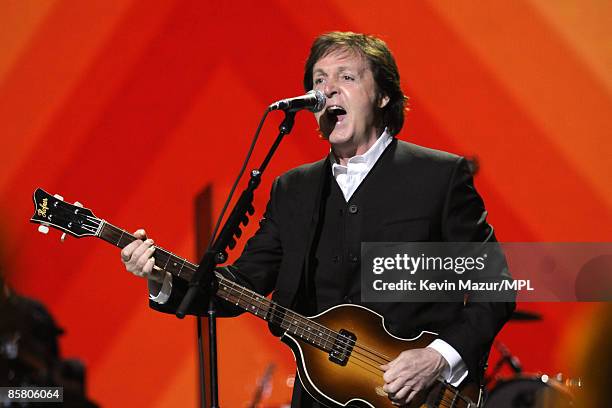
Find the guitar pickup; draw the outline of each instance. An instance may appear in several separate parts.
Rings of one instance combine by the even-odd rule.
[[[347,363],[356,342],[356,335],[344,329],[341,329],[334,342],[329,353],[329,360],[337,364],[345,367]]]

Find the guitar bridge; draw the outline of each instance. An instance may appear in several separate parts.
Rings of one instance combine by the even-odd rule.
[[[329,360],[333,362],[342,366],[346,365],[356,342],[356,335],[346,330],[341,329],[334,342],[329,353]]]

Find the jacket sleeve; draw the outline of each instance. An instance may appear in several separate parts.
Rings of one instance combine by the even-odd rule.
[[[256,233],[249,239],[241,255],[233,264],[216,269],[226,277],[260,294],[267,295],[274,289],[283,252],[277,220],[278,208],[278,191],[279,177],[273,183],[267,206]],[[165,303],[161,304],[149,300],[150,307],[158,311],[166,313],[174,313],[180,304],[188,289],[188,282],[175,278],[172,284],[172,290],[168,299]],[[193,303],[188,313],[194,315],[206,315],[208,308],[209,296],[204,293],[200,293]],[[220,299],[216,303],[219,316],[227,317],[239,315],[243,311]]]
[[[472,378],[478,378],[482,371],[492,343],[494,338],[510,317],[515,307],[515,302],[480,302],[470,301],[469,296],[457,319],[448,327],[440,333],[440,338],[452,346],[459,353],[466,364]],[[455,164],[445,199],[442,217],[442,236],[444,241],[451,242],[480,242],[497,243],[493,227],[486,222],[487,215],[483,201],[474,186],[472,176],[465,158],[459,158]],[[497,262],[491,267],[492,279],[504,279],[510,277],[504,255],[499,245],[493,245],[498,251],[496,258]]]

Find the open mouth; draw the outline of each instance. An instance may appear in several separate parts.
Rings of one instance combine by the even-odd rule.
[[[346,110],[342,107],[338,105],[331,105],[333,106],[329,106],[326,110],[326,114],[332,117],[337,121],[335,122],[341,122],[347,114]]]

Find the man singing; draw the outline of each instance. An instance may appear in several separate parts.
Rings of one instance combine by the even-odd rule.
[[[428,347],[403,351],[381,367],[382,390],[395,405],[404,405],[440,377],[455,386],[467,380],[480,381],[491,343],[514,309],[514,303],[461,302],[457,303],[361,303],[360,254],[362,242],[411,242],[416,241],[495,242],[493,228],[487,223],[485,205],[476,190],[466,160],[459,156],[414,145],[396,139],[403,126],[406,99],[400,87],[399,73],[394,59],[386,44],[376,37],[348,32],[331,32],[315,39],[305,65],[304,90],[319,90],[326,95],[326,109],[315,114],[321,134],[330,142],[331,152],[320,161],[295,168],[275,180],[263,219],[257,232],[248,242],[240,258],[232,265],[222,268],[225,275],[265,296],[274,291],[273,300],[304,315],[313,315],[339,304],[352,303],[362,304],[384,316],[386,329],[396,337],[411,338],[426,330],[440,334]],[[149,280],[151,306],[164,312],[174,312],[186,290],[187,284],[165,272],[153,269],[153,243],[139,230],[135,241],[122,250],[121,255],[127,271]],[[296,381],[292,407],[318,407],[326,401],[318,402]],[[192,313],[205,314],[207,303],[203,300],[194,305]]]

